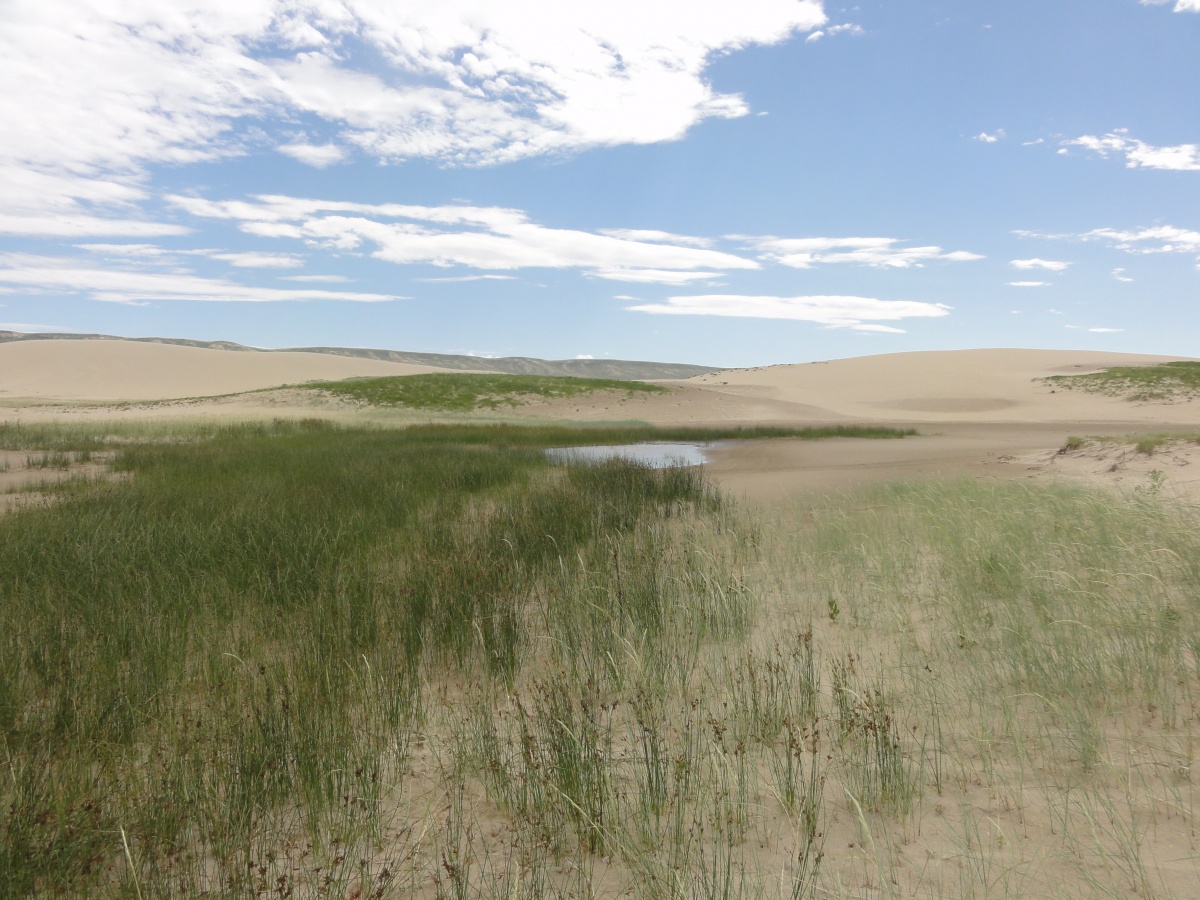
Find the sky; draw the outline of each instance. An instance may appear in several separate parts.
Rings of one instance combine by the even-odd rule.
[[[1097,349],[1200,357],[1200,0],[864,0],[851,6],[818,0],[172,0],[3,0],[0,28],[0,329],[229,340],[260,347],[349,346],[496,356],[643,359],[745,367],[905,351],[994,347]]]

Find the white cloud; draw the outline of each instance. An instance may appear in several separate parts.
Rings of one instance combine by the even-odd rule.
[[[682,235],[657,230],[635,229],[601,229],[599,233],[626,240],[630,240],[702,247],[710,247],[714,243],[711,238]]]
[[[489,274],[480,275],[445,277],[417,278],[413,281],[429,283],[456,283],[495,280],[496,281],[503,281],[518,280],[516,276]]]
[[[205,278],[186,273],[135,271],[99,268],[75,259],[18,254],[0,254],[0,282],[29,290],[69,294],[83,294],[95,300],[126,303],[140,303],[157,300],[228,301],[266,302],[270,301],[325,300],[377,302],[405,299],[394,295],[343,292],[311,289],[279,289],[248,286],[222,279]]]
[[[343,160],[346,156],[346,150],[334,144],[313,145],[304,143],[295,143],[278,146],[278,151],[291,157],[304,164],[320,169],[326,168]]]
[[[169,254],[169,251],[156,244],[128,243],[115,244],[111,243],[88,243],[75,245],[77,248],[106,255],[128,258],[146,258],[157,259]]]
[[[695,282],[720,278],[723,273],[703,271],[676,271],[649,269],[606,269],[589,273],[594,277],[610,280],[632,283],[645,283],[675,285],[683,285]]]
[[[594,355],[590,354],[579,354],[574,358],[582,360],[586,360],[595,359]]]
[[[1087,135],[1061,142],[1066,146],[1077,146],[1094,152],[1106,158],[1112,153],[1125,155],[1127,168],[1150,168],[1180,171],[1200,171],[1200,144],[1184,144],[1173,146],[1156,147],[1134,138],[1129,137],[1126,129],[1117,129],[1103,136]]]
[[[1008,282],[1009,286],[1020,287],[1039,287],[1050,286],[1051,282],[1039,281],[1017,281],[1013,282]]]
[[[212,0],[196,3],[6,0],[0,32],[0,111],[6,130],[0,149],[0,228],[9,233],[59,235],[181,233],[168,224],[146,222],[137,210],[149,165],[187,163],[238,155],[272,142],[273,127],[316,118],[329,141],[317,145],[290,135],[275,148],[313,166],[334,164],[349,145],[387,162],[420,157],[451,164],[485,164],[605,146],[675,141],[703,119],[740,117],[751,112],[741,95],[717,92],[705,75],[711,59],[749,46],[777,44],[826,24],[821,0],[749,0],[736,4],[696,4],[686,0],[610,0],[604,3],[547,3],[542,0],[443,0],[437,3],[398,3],[393,0]],[[29,190],[30,179],[58,179],[59,190]],[[92,208],[95,193],[115,188],[121,193]]]
[[[1126,329],[1103,327],[1093,327],[1086,330],[1092,333],[1119,333],[1124,331]]]
[[[579,268],[604,279],[675,284],[720,276],[719,269],[759,269],[759,262],[705,247],[626,238],[618,235],[644,232],[599,233],[545,227],[529,221],[524,212],[508,208],[457,206],[429,207],[398,204],[368,204],[261,195],[248,201],[210,201],[202,198],[174,196],[167,200],[195,216],[237,220],[242,231],[258,235],[294,239],[337,250],[354,250],[368,244],[374,257],[398,264],[462,265],[478,269],[508,270],[531,267]],[[649,232],[661,238],[664,232]]]
[[[849,328],[859,330],[882,330],[874,322],[899,320],[912,317],[939,317],[948,315],[951,308],[943,304],[908,301],[891,301],[851,296],[808,296],[786,297],[730,295],[672,296],[663,303],[645,304],[627,307],[631,311],[668,315],[695,315],[806,321],[834,328]]]
[[[236,267],[249,268],[295,268],[303,265],[303,260],[298,256],[291,254],[274,254],[250,252],[218,252],[210,254],[212,258],[227,262]]]
[[[280,280],[297,282],[316,283],[344,283],[352,280],[344,276],[315,274],[313,275],[304,275],[280,276]]]
[[[1125,274],[1126,270],[1123,268],[1114,268],[1111,274],[1113,278],[1119,282],[1127,283],[1131,283],[1135,280]]]
[[[1009,264],[1018,269],[1023,270],[1041,269],[1056,272],[1061,272],[1068,268],[1071,264],[1070,262],[1046,260],[1038,258],[1021,260],[1012,260]]]
[[[1001,128],[992,133],[983,132],[973,137],[972,140],[990,144],[998,142],[1005,137],[1005,130]]]
[[[1200,232],[1169,226],[1156,226],[1137,230],[1096,229],[1077,236],[1083,240],[1101,240],[1109,242],[1117,249],[1132,253],[1143,254],[1170,253],[1200,253]]]
[[[864,29],[859,25],[847,23],[828,27],[823,30],[812,31],[806,39],[806,43],[813,43],[827,36],[833,37],[839,34],[848,34],[852,36],[861,36],[865,34]]]
[[[151,244],[86,243],[74,245],[80,249],[131,262],[146,261],[164,262],[178,256],[201,256],[223,261],[240,268],[295,268],[303,265],[303,259],[297,255],[285,253],[264,253],[249,251],[230,251],[207,249],[174,250]]]
[[[1200,0],[1176,0],[1176,4],[1174,8],[1174,12],[1183,12],[1187,11],[1196,12],[1200,12]],[[1171,2],[1171,0],[1141,0],[1142,5],[1162,5]]]
[[[744,238],[752,246],[761,252],[762,258],[795,268],[806,269],[818,264],[850,263],[881,267],[905,268],[922,265],[924,261],[969,261],[983,259],[980,255],[964,251],[945,252],[938,246],[902,247],[899,238],[808,238],[794,239],[770,237]]]

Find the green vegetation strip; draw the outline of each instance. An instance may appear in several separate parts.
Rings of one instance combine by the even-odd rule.
[[[1043,382],[1057,388],[1078,390],[1123,398],[1133,401],[1190,399],[1200,396],[1200,361],[1177,361],[1158,365],[1119,367],[1112,367],[1100,372],[1076,375],[1061,375],[1044,378]]]
[[[302,387],[373,406],[464,411],[516,406],[532,397],[547,399],[569,398],[597,392],[620,392],[630,397],[639,393],[669,393],[667,388],[646,383],[605,379],[529,375],[436,373],[417,375],[351,379],[342,381],[309,383]]]

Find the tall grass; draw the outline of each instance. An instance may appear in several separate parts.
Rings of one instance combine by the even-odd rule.
[[[527,710],[540,788],[590,852],[605,843],[609,775],[591,707],[573,690],[581,678],[610,678],[628,651],[654,657],[668,628],[725,634],[748,618],[732,573],[721,561],[695,568],[683,536],[699,516],[721,521],[722,503],[692,470],[653,471],[617,462],[601,466],[551,468],[538,448],[465,440],[461,431],[355,431],[279,423],[229,428],[198,442],[130,444],[112,464],[127,480],[64,483],[57,504],[0,518],[0,719],[9,778],[0,790],[1,866],[12,894],[102,891],[122,883],[170,893],[210,890],[253,892],[261,880],[313,878],[384,885],[398,867],[379,846],[425,717],[422,683],[476,676],[511,684],[527,660],[551,662],[575,671],[545,687]],[[308,863],[280,862],[301,845]],[[349,872],[346,860],[362,858],[366,868]]]
[[[623,462],[563,467],[547,463],[543,447],[598,440],[553,429],[437,427],[396,432],[344,429],[310,422],[220,428],[185,440],[126,443],[111,465],[129,477],[51,485],[58,502],[0,517],[0,874],[0,896],[586,897],[1185,896],[1196,880],[1194,766],[1200,573],[1197,513],[1159,498],[965,482],[892,486],[838,498],[818,497],[775,518],[750,516],[714,492],[697,469],[650,470]]]

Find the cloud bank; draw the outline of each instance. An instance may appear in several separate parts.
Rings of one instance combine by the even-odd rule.
[[[149,222],[139,211],[149,167],[212,160],[270,147],[313,167],[334,165],[355,151],[387,163],[420,157],[448,164],[483,165],[595,147],[676,140],[704,119],[745,116],[750,110],[740,95],[717,92],[704,76],[711,58],[749,46],[776,44],[825,24],[821,0],[749,0],[736,4],[696,4],[683,0],[610,0],[604,3],[546,3],[539,0],[441,0],[437,3],[398,3],[393,0],[212,0],[163,3],[158,0],[7,0],[0,22],[0,83],[21,87],[0,93],[0,119],[7,126],[0,150],[0,232],[51,235],[156,235],[181,233],[169,223]],[[271,125],[290,129],[277,143]]]

